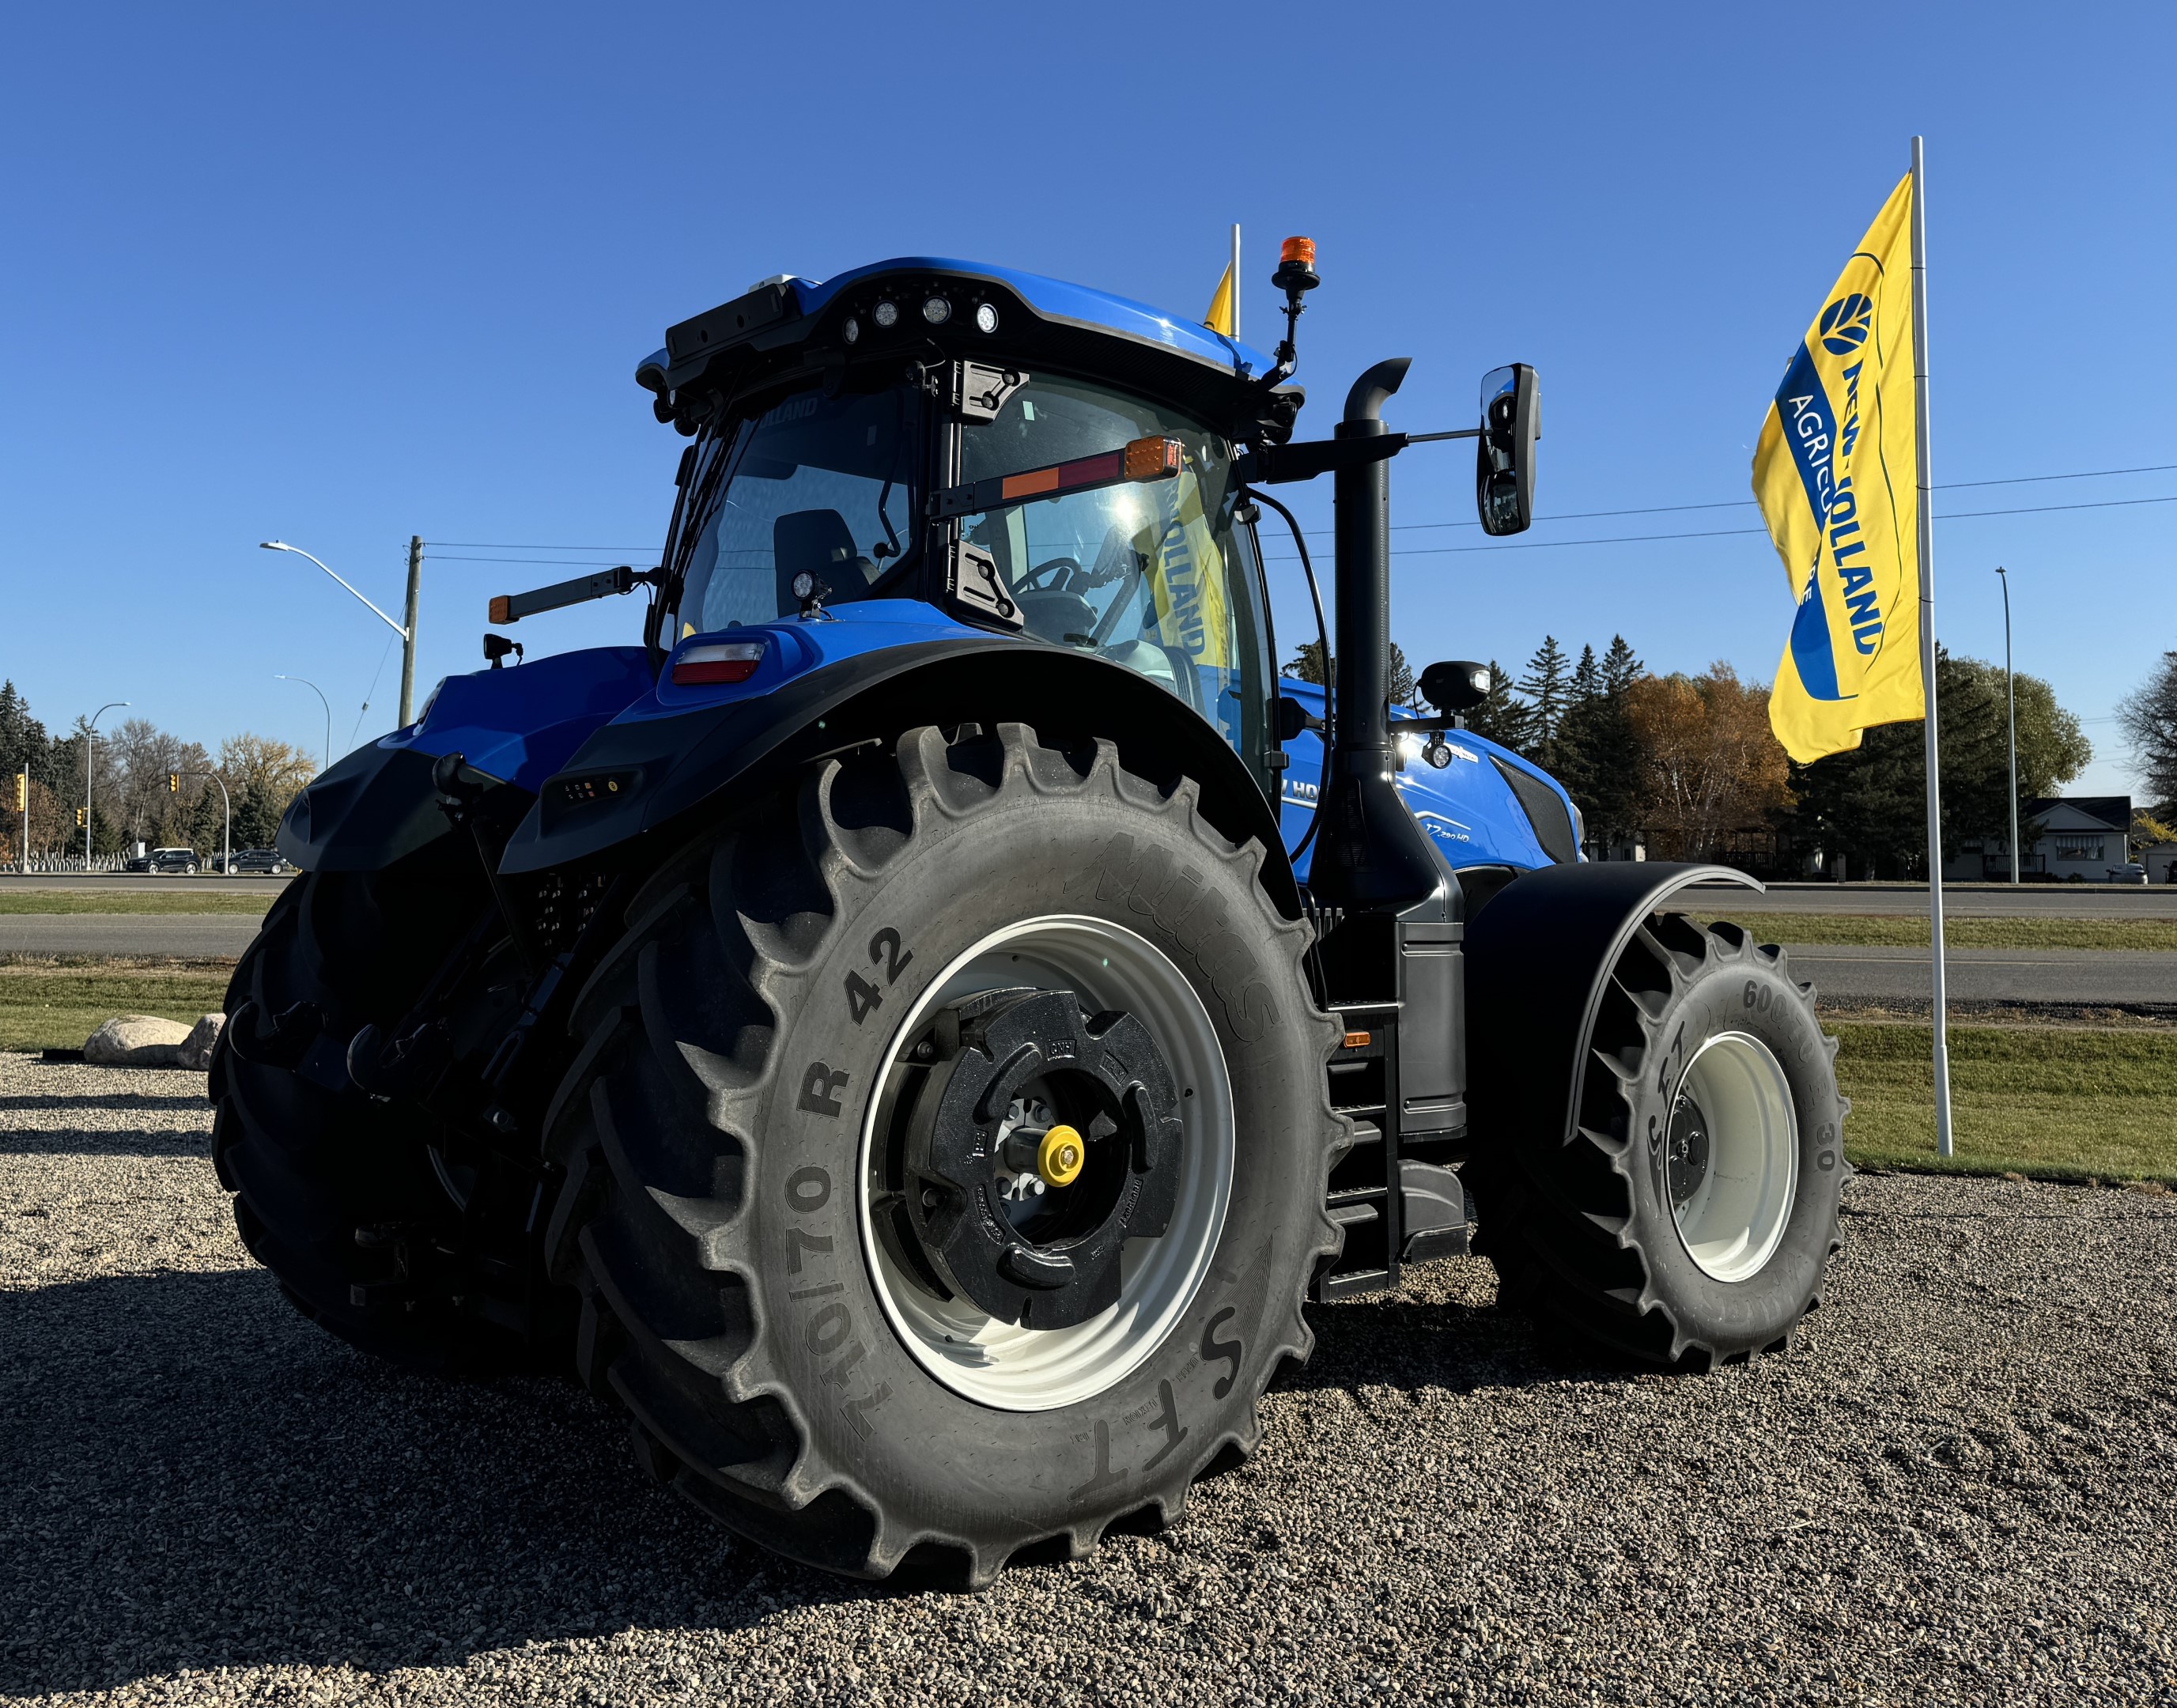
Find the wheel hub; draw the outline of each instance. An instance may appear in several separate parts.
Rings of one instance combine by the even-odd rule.
[[[1700,1188],[1708,1174],[1710,1145],[1707,1119],[1692,1096],[1681,1093],[1672,1112],[1668,1139],[1667,1180],[1670,1198],[1675,1209],[1682,1213]]]
[[[1086,1014],[1074,991],[1003,990],[984,993],[941,1012],[914,1057],[930,1061],[921,1083],[903,1096],[907,1221],[920,1254],[947,1288],[1003,1323],[1052,1329],[1082,1323],[1118,1301],[1125,1241],[1165,1233],[1178,1193],[1181,1124],[1176,1082],[1147,1025],[1125,1011]]]

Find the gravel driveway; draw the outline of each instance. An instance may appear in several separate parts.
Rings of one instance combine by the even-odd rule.
[[[0,1062],[0,1694],[105,1701],[1289,1700],[2129,1703],[2176,1700],[2177,1200],[2113,1191],[1885,1176],[1854,1181],[1831,1296],[1793,1356],[1700,1378],[1667,1379],[1554,1364],[1495,1306],[1487,1266],[1462,1259],[1420,1269],[1405,1293],[1316,1310],[1317,1359],[1269,1395],[1263,1452],[1202,1490],[1170,1532],[1115,1538],[1085,1563],[1016,1569],[985,1596],[892,1596],[805,1572],[731,1540],[637,1476],[619,1426],[573,1387],[539,1380],[448,1387],[368,1363],[298,1318],[243,1254],[210,1170],[202,1076]]]

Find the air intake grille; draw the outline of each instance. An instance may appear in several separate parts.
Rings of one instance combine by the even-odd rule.
[[[1536,778],[1492,755],[1492,761],[1512,790],[1527,817],[1541,847],[1555,863],[1572,863],[1578,859],[1578,848],[1569,813],[1558,794]]]

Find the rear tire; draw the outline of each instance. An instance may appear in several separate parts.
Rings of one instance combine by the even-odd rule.
[[[1258,1444],[1257,1400],[1279,1367],[1312,1349],[1300,1307],[1312,1269],[1338,1242],[1323,1206],[1329,1159],[1349,1132],[1328,1105],[1324,1065],[1339,1035],[1304,984],[1305,925],[1280,916],[1258,881],[1262,849],[1232,846],[1202,819],[1190,783],[1165,794],[1121,770],[1109,744],[1062,755],[1013,724],[948,743],[932,728],[813,768],[799,783],[701,839],[651,881],[575,1011],[582,1054],[554,1103],[547,1143],[568,1176],[547,1236],[553,1270],[583,1297],[576,1364],[591,1387],[626,1407],[643,1464],[717,1520],[802,1562],[875,1579],[899,1570],[980,1587],[1023,1549],[1084,1554],[1116,1520],[1144,1512],[1168,1522],[1204,1471]],[[1105,1152],[1110,1198],[1070,1199],[1075,1180],[1052,1181],[1050,1205],[1141,1203],[1166,1157],[1196,1165],[1194,1188],[1175,1175],[1166,1233],[1125,1241],[1119,1304],[1034,1333],[943,1286],[887,1170],[916,1102],[968,1049],[930,1067],[933,1017],[974,1010],[974,990],[1077,992],[1078,1005],[1009,996],[1045,1014],[1105,1010],[1088,1025],[1114,1051],[1111,1012],[1198,1012],[1201,1029],[1170,1030],[1174,1144],[1143,1136]],[[1200,1110],[1221,1094],[1230,1124],[1222,1139]],[[907,1182],[920,1206],[942,1198],[926,1172]],[[1040,1386],[1033,1349],[1052,1349]]]
[[[1477,1247],[1498,1269],[1503,1298],[1545,1325],[1646,1365],[1699,1368],[1784,1348],[1795,1325],[1819,1304],[1825,1263],[1839,1245],[1838,1205],[1847,1165],[1840,1134],[1847,1105],[1836,1090],[1835,1045],[1815,1020],[1812,988],[1792,980],[1781,949],[1757,946],[1740,927],[1657,914],[1635,931],[1607,980],[1580,1073],[1571,1134],[1527,1127],[1484,1135],[1464,1174],[1476,1199]],[[1563,1074],[1565,1063],[1537,1056],[1476,1063],[1475,1074]],[[1499,1094],[1492,1105],[1510,1110],[1519,1100]]]

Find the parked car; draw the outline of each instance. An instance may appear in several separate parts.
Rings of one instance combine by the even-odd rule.
[[[2135,862],[2108,870],[2107,881],[2114,883],[2146,885],[2149,880],[2145,865]]]
[[[235,850],[232,870],[237,874],[284,875],[294,870],[292,865],[275,848],[252,848]]]
[[[150,856],[150,870],[156,874],[163,875],[196,876],[199,870],[198,857],[190,848],[163,848],[153,849]]]
[[[124,862],[122,869],[124,873],[150,873],[152,870],[151,856],[147,853],[128,857]]]

